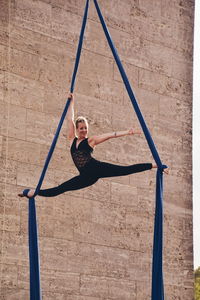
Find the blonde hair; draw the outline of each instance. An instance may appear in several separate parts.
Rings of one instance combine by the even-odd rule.
[[[77,117],[77,119],[75,121],[76,130],[78,128],[78,124],[81,123],[85,122],[85,123],[88,127],[88,122],[86,118],[82,116],[81,116]]]

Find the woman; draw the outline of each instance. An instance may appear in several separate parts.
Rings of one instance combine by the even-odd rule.
[[[106,141],[107,140],[112,138],[116,138],[128,135],[140,134],[140,132],[135,131],[131,129],[124,131],[119,131],[90,137],[90,138],[87,137],[88,133],[88,125],[87,120],[83,117],[78,117],[74,123],[74,99],[73,94],[70,93],[69,98],[71,100],[67,115],[68,129],[68,138],[70,142],[71,150],[70,148],[72,159],[80,174],[78,176],[74,177],[58,186],[53,188],[41,190],[39,191],[38,195],[46,197],[53,197],[63,193],[67,191],[76,190],[84,188],[93,184],[100,178],[119,176],[123,176],[152,169],[158,167],[150,163],[136,164],[128,166],[120,166],[107,163],[96,160],[91,155],[95,146]],[[21,194],[18,195],[22,197],[26,196],[30,198],[34,195],[34,190],[26,190]]]

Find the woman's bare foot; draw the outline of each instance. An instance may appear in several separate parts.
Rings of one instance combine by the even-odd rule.
[[[28,192],[27,197],[30,198],[34,196],[35,190],[31,190],[31,188]],[[23,193],[19,193],[18,196],[21,197],[26,197]]]
[[[163,172],[168,175],[169,173],[169,168],[165,168],[164,167]],[[152,163],[152,168],[157,168],[157,165],[153,164]]]
[[[165,168],[163,171],[164,173],[168,175],[169,173],[169,168]]]

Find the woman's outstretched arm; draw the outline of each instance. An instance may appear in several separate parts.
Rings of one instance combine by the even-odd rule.
[[[71,100],[70,99],[70,103],[67,114],[67,121],[68,129],[67,136],[69,140],[73,140],[75,136],[75,132],[74,115],[74,97],[72,93],[71,92],[68,96]]]
[[[131,129],[124,131],[115,131],[117,132],[108,133],[96,136],[92,136],[92,137],[88,139],[88,142],[91,147],[93,147],[109,139],[113,138],[122,137],[122,136],[138,134],[140,135],[141,133],[140,131],[136,131],[131,128]]]

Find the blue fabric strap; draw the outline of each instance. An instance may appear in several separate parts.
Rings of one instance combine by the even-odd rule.
[[[79,42],[77,50],[75,64],[73,73],[71,82],[71,86],[70,91],[73,92],[76,78],[77,73],[80,59],[82,47],[84,37],[84,33],[87,20],[88,11],[89,5],[89,0],[87,0],[86,3],[84,15],[82,23],[82,25],[79,40]]]
[[[38,245],[37,232],[36,211],[34,198],[30,198],[29,201],[29,251],[30,271],[30,300],[39,300],[41,299],[40,280],[40,272],[39,267],[40,269],[39,256]]]
[[[163,236],[163,207],[162,203],[163,185],[163,172],[159,170],[157,171],[156,196],[156,202],[154,228],[154,233],[153,254],[152,275],[152,286],[151,299],[155,300],[157,299],[164,300],[164,296],[163,275],[162,258]]]
[[[158,167],[157,173],[156,190],[156,205],[155,214],[154,237],[153,253],[152,274],[152,300],[164,300],[163,276],[162,269],[162,250],[163,228],[163,224],[162,201],[162,184],[163,178],[162,174],[163,170],[166,166],[162,164],[161,160],[155,146],[152,138],[149,131],[139,107],[131,87],[124,69],[119,57],[116,49],[113,43],[109,32],[106,25],[97,1],[98,0],[94,0],[94,3],[105,34],[110,47],[121,75],[129,96],[138,118],[149,146],[151,152],[155,160]]]
[[[155,160],[158,166],[162,169],[162,163],[159,156],[151,136],[143,117],[143,116],[138,105],[132,89],[120,59],[116,49],[111,38],[110,34],[108,30],[101,12],[98,4],[96,0],[94,0],[95,6],[100,20],[105,34],[109,45],[112,52],[117,65],[122,78],[127,90],[129,96],[136,113],[144,133],[150,149]]]
[[[39,253],[38,245],[37,230],[36,210],[35,205],[35,200],[34,198],[38,193],[42,185],[48,166],[55,148],[59,135],[61,129],[70,104],[70,99],[68,99],[63,112],[55,134],[54,138],[47,157],[37,186],[35,192],[34,197],[29,199],[29,249],[30,271],[30,300],[41,300],[40,281]],[[70,91],[73,92],[77,73],[79,64],[82,46],[85,28],[87,20],[88,10],[89,4],[89,0],[87,0],[86,3],[82,24],[79,42],[78,47],[72,79],[71,84]]]
[[[61,129],[70,104],[70,99],[67,100],[67,101],[63,112],[54,137],[53,141],[46,159],[46,161],[43,169],[37,186],[35,192],[35,196],[37,195],[42,185],[48,166],[55,148],[59,135]],[[87,20],[88,9],[89,5],[89,0],[87,0],[82,24],[81,30],[78,47],[76,57],[74,69],[72,77],[70,91],[73,92],[75,83],[76,75],[77,75],[78,67],[80,59],[81,52],[84,34],[86,24]]]

